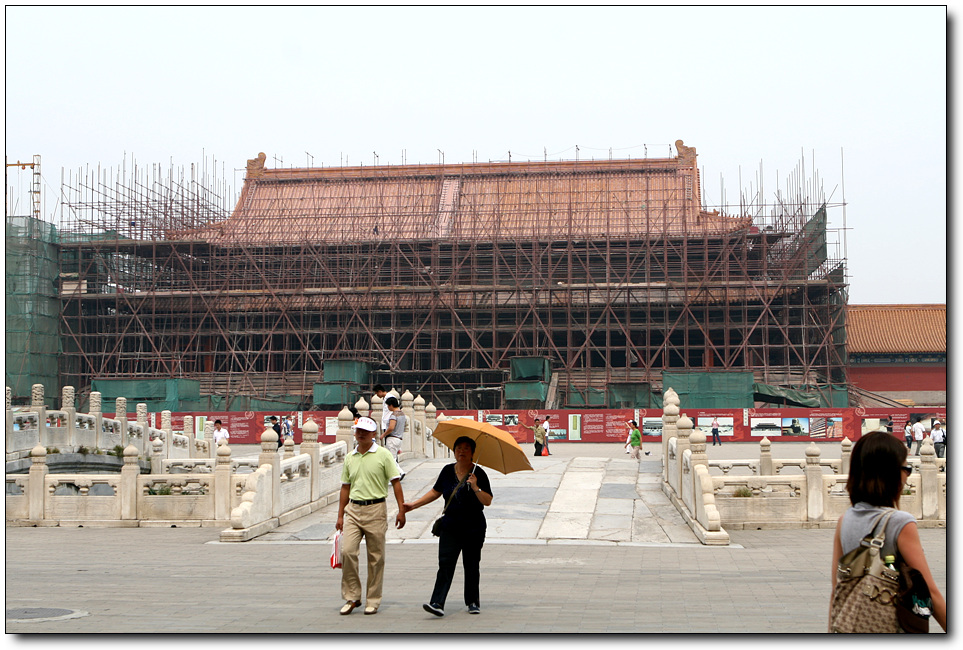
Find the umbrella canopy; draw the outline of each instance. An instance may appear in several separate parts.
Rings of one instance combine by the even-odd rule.
[[[524,451],[509,433],[490,424],[465,418],[460,418],[440,422],[431,436],[452,449],[458,437],[465,436],[472,438],[477,445],[473,458],[475,463],[505,474],[517,471],[533,469]]]

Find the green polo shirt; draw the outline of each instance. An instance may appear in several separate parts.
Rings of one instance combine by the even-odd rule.
[[[345,457],[341,478],[341,483],[350,485],[349,500],[367,500],[383,498],[387,497],[388,487],[391,479],[401,477],[392,454],[388,450],[373,443],[370,449],[362,455],[356,448]]]

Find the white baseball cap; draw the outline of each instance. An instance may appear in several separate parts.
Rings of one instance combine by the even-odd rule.
[[[941,425],[941,422],[939,420],[935,420],[933,424],[934,426],[937,425]]]
[[[373,432],[377,430],[377,424],[371,418],[365,417],[361,417],[353,426],[354,429],[360,429]]]

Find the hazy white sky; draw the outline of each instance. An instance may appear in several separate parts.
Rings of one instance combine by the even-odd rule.
[[[804,155],[808,171],[813,160],[833,203],[841,202],[844,179],[851,303],[946,303],[947,205],[947,15],[943,7],[478,8],[6,7],[6,154],[9,162],[41,154],[45,182],[45,213],[54,218],[62,168],[74,172],[87,165],[118,168],[124,160],[187,167],[214,159],[238,190],[246,160],[264,150],[270,166],[324,165],[390,163],[436,163],[442,150],[447,163],[486,160],[560,158],[596,158],[645,156],[667,156],[677,138],[697,148],[707,203],[719,203],[721,174],[729,203],[738,203],[740,166],[746,189],[763,163],[768,201]],[[14,196],[25,190],[29,174],[10,173]],[[843,208],[830,209],[831,228],[842,227]]]

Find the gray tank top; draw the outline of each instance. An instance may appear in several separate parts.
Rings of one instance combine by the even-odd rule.
[[[881,556],[896,555],[896,543],[899,535],[905,525],[916,520],[913,515],[905,511],[874,506],[864,502],[860,502],[847,510],[842,519],[840,526],[840,542],[843,555],[858,547],[864,537],[872,532],[872,524],[877,515],[892,510],[892,514],[886,526],[885,535]]]

